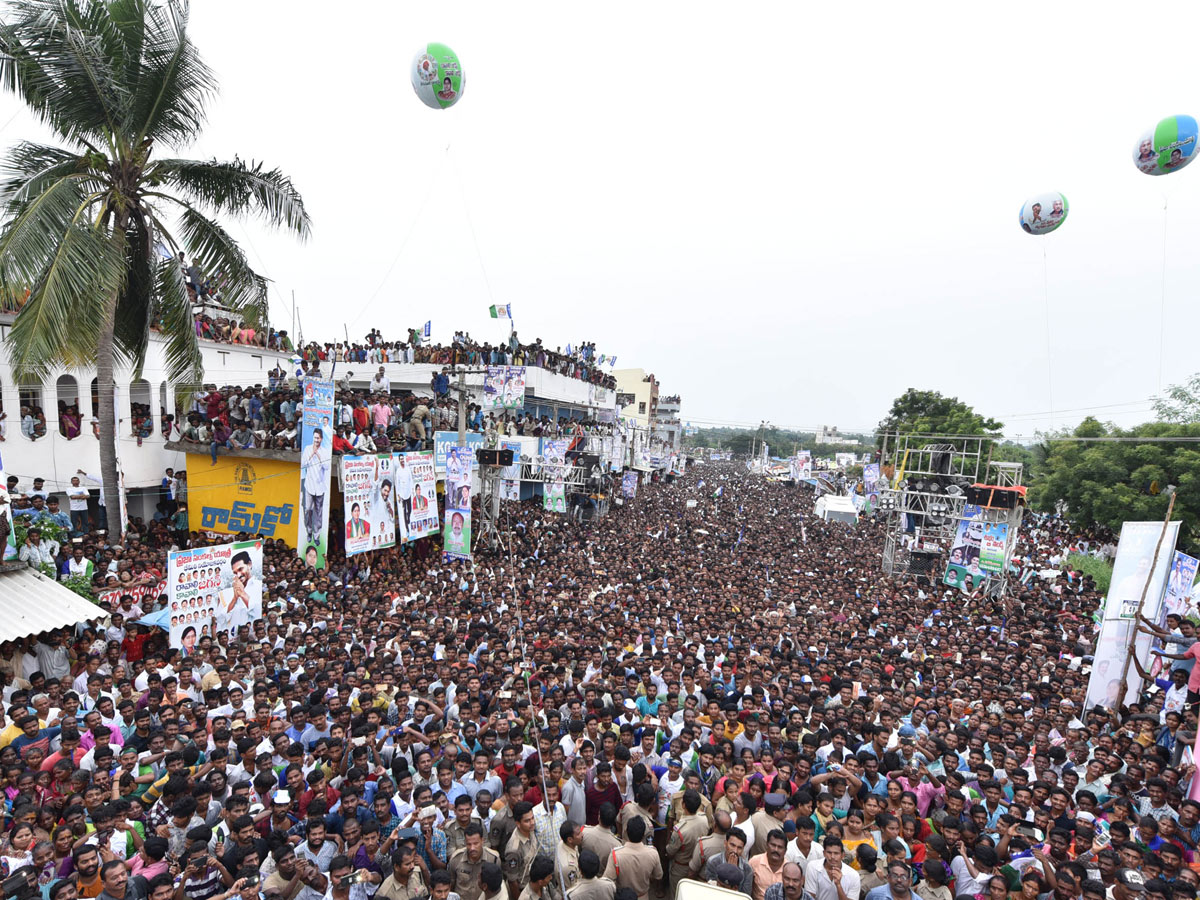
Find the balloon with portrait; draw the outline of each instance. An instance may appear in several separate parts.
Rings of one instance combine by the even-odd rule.
[[[1064,194],[1052,192],[1030,198],[1023,204],[1020,214],[1020,224],[1024,232],[1035,235],[1044,235],[1056,230],[1066,219],[1069,213],[1069,204]]]
[[[429,43],[419,50],[412,61],[411,80],[414,91],[424,104],[434,109],[447,109],[459,101],[465,89],[465,76],[457,55],[448,46],[438,43]]]
[[[1133,160],[1139,171],[1152,176],[1166,175],[1184,169],[1196,156],[1197,145],[1200,140],[1200,127],[1194,117],[1186,115],[1177,115],[1161,120],[1151,129],[1142,134],[1133,150]]]

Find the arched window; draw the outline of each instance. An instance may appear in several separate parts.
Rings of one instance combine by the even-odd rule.
[[[91,415],[98,418],[100,410],[99,403],[98,378],[93,378],[90,385]]]
[[[132,434],[140,440],[153,435],[153,416],[151,408],[151,385],[146,379],[139,379],[129,384],[129,411]]]
[[[43,390],[40,382],[33,379],[26,379],[19,382],[18,388],[22,433],[27,437],[34,440],[45,436],[47,432],[46,420],[43,402]]]
[[[63,374],[56,381],[56,404],[59,433],[69,440],[77,439],[82,433],[83,423],[79,401],[77,380],[71,375]]]

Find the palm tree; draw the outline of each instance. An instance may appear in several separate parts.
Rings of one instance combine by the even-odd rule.
[[[0,86],[15,93],[66,147],[23,141],[7,152],[0,189],[0,291],[30,292],[9,333],[8,350],[16,376],[43,378],[53,366],[97,366],[101,472],[107,498],[118,497],[113,371],[118,360],[141,372],[152,326],[164,336],[168,375],[177,388],[199,385],[203,369],[187,289],[175,254],[186,247],[203,272],[220,274],[222,303],[251,321],[260,321],[267,309],[267,280],[252,270],[238,245],[214,216],[252,216],[306,239],[311,225],[300,195],[284,173],[236,158],[229,162],[154,157],[159,147],[177,151],[198,136],[205,122],[205,108],[216,92],[216,80],[187,36],[187,0],[18,0],[0,18]],[[108,533],[122,534],[118,502],[107,503]]]

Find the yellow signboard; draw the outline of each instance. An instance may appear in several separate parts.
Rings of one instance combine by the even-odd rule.
[[[297,507],[299,492],[299,463],[235,456],[219,456],[215,467],[207,454],[187,454],[187,495],[189,526],[190,530],[234,534],[244,532],[282,540],[290,546],[296,546],[300,512]]]

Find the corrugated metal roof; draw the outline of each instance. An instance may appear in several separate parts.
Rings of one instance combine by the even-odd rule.
[[[90,618],[99,618],[106,614],[100,607],[84,599],[55,581],[30,568],[26,567],[0,571],[0,642],[17,639],[74,624]]]

